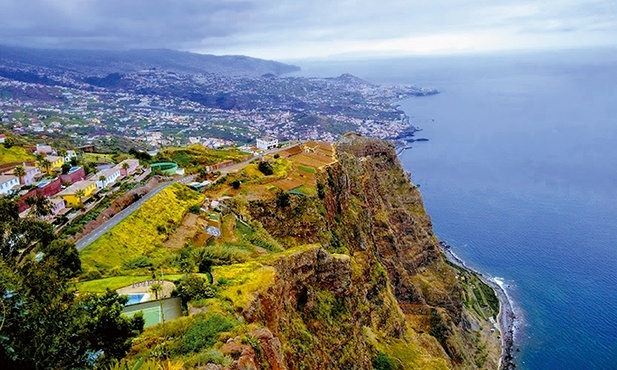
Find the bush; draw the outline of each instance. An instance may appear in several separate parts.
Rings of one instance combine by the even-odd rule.
[[[200,205],[198,204],[194,204],[196,205],[192,205],[189,209],[190,212],[194,214],[199,214],[201,209]]]
[[[194,300],[197,300],[214,297],[216,293],[215,289],[203,278],[195,275],[189,275],[175,282],[176,288],[174,291],[174,295],[180,297],[184,303]]]
[[[135,269],[149,267],[153,266],[151,261],[148,257],[144,256],[139,256],[134,258],[133,258],[123,263],[123,267],[126,269]]]
[[[258,167],[259,171],[266,175],[266,176],[271,175],[274,173],[272,166],[269,162],[265,161],[261,161],[260,163],[259,161]]]
[[[274,159],[276,159],[280,158],[280,156],[277,152],[277,154],[274,154]]]
[[[180,354],[188,354],[192,352],[198,352],[209,347],[211,347],[217,342],[219,334],[231,330],[236,326],[236,322],[229,318],[216,314],[215,314],[202,321],[198,321],[190,327],[186,333],[176,345],[173,351]]]
[[[241,184],[240,180],[236,180],[238,179],[234,180],[231,184],[231,185],[233,188],[234,189],[239,189]]]
[[[372,364],[373,369],[376,370],[395,370],[397,369],[396,365],[392,359],[391,359],[386,355],[382,353],[380,353],[377,357],[373,359]]]
[[[102,276],[101,272],[100,271],[96,269],[92,269],[87,272],[86,277],[87,280],[96,280],[101,278]]]

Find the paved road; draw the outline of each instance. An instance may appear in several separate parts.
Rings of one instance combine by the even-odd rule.
[[[76,246],[79,252],[86,247],[123,220],[138,208],[146,201],[170,185],[177,182],[186,183],[193,181],[194,176],[189,176],[172,182],[161,183],[155,188],[140,199],[112,217],[112,218],[107,221],[83,238],[76,242]]]
[[[107,221],[83,238],[76,242],[76,246],[79,252],[82,250],[123,220],[138,208],[146,201],[173,183],[178,182],[186,184],[194,180],[195,176],[191,175],[172,182],[162,183],[139,200],[115,215]],[[253,157],[247,160],[222,169],[220,171],[222,175],[240,169],[259,157]],[[285,150],[300,144],[296,144],[287,147],[272,149],[263,154],[271,154]]]

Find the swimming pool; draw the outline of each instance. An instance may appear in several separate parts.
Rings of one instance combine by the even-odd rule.
[[[149,298],[149,294],[143,293],[130,293],[125,295],[129,296],[129,301],[124,305],[131,305],[147,301]]]

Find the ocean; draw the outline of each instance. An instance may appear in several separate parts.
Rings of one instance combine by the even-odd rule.
[[[516,334],[517,366],[524,369],[617,369],[617,49],[468,56],[301,62],[304,75],[334,76],[347,71],[372,82],[410,84],[437,88],[441,93],[434,96],[407,99],[399,103],[420,131],[415,138],[427,138],[427,142],[416,142],[399,157],[420,189],[437,235],[452,246],[453,251],[471,267],[503,281],[521,319]]]

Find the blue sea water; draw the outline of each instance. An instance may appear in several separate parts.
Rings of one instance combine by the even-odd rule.
[[[440,95],[409,99],[400,103],[415,124],[424,130],[415,135],[430,140],[416,143],[399,157],[421,191],[437,235],[451,244],[455,253],[476,269],[505,281],[522,320],[517,336],[518,366],[525,369],[617,369],[617,50],[586,50],[537,54],[517,54],[307,63],[303,65],[305,75],[334,75],[348,71],[375,83],[410,83],[440,89]]]

